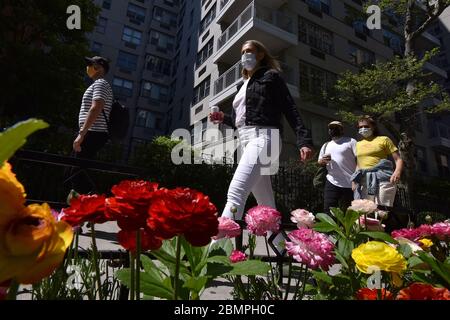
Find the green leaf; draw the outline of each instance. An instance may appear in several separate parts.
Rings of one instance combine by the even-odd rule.
[[[220,263],[208,263],[207,265],[207,269],[206,276],[207,276],[211,278],[215,278],[223,275],[226,274],[232,270],[233,270],[233,267],[231,265],[227,265]]]
[[[373,231],[366,231],[364,232],[360,232],[360,234],[366,235],[370,237],[371,238],[379,240],[383,240],[383,241],[395,244],[398,244],[398,242],[385,232]]]
[[[153,277],[162,281],[163,275],[165,276],[169,276],[166,274],[161,270],[162,268],[156,266],[156,265],[148,256],[141,254],[140,260],[146,273],[153,275]]]
[[[211,256],[213,257],[209,257],[207,260],[208,263],[218,263],[226,265],[231,265],[231,263],[229,257],[225,256]]]
[[[174,274],[176,262],[176,260],[175,256],[173,256],[164,251],[162,247],[157,251],[153,251],[150,253],[154,256],[170,270],[171,274]],[[190,275],[190,271],[189,271],[185,262],[181,260],[180,263],[180,272],[186,274]]]
[[[403,244],[405,243],[401,244],[397,247],[397,251],[399,252],[407,259],[411,256],[412,252],[412,251],[411,247],[407,244]]]
[[[185,282],[183,287],[195,292],[198,293],[205,287],[210,277],[204,276],[201,277],[192,277],[190,278]]]
[[[352,251],[354,248],[354,243],[349,240],[345,238],[340,238],[338,241],[338,242],[337,250],[341,256],[345,259],[349,259]]]
[[[165,299],[173,299],[173,289],[164,282],[154,278],[151,275],[141,271],[140,276],[140,282],[141,292],[145,294],[145,295],[157,297]],[[129,268],[125,268],[116,272],[116,276],[121,282],[129,288],[131,287],[131,272]]]
[[[229,275],[266,275],[269,271],[271,266],[267,263],[255,260],[246,260],[248,261],[243,261],[231,264],[233,268],[233,269],[225,274]]]
[[[435,272],[448,284],[446,285],[450,285],[450,268],[443,263],[435,259],[424,252],[418,252],[418,256],[425,262],[429,265],[430,265],[434,272]]]
[[[229,239],[221,239],[211,245],[209,256],[217,255],[221,255],[230,256],[234,248],[233,245],[232,241]]]
[[[336,258],[342,265],[343,268],[348,269],[349,267],[347,261],[341,254],[339,251],[335,250]]]
[[[322,213],[318,213],[316,216],[316,218],[333,226],[338,227],[338,226],[334,220],[327,214]]]
[[[408,264],[410,268],[414,268],[414,267],[422,265],[424,262],[417,256],[411,256],[408,260]]]
[[[360,216],[360,213],[350,209],[348,209],[345,215],[344,222],[345,233],[348,235],[349,235],[351,230],[356,222]]]
[[[331,213],[332,213],[341,224],[344,225],[345,217],[345,215],[343,211],[339,208],[330,208]]]
[[[333,285],[332,279],[333,278],[326,273],[327,272],[321,271],[311,270],[311,272],[316,280],[321,281],[322,281],[331,285],[332,283]]]
[[[41,120],[34,119],[30,119],[25,121],[20,122],[0,134],[0,168],[4,162],[14,155],[15,152],[26,143],[26,138],[34,132],[48,127],[49,125],[45,122]]]
[[[193,270],[195,276],[199,275],[201,271],[201,268],[196,268],[200,265],[204,266],[205,265],[208,248],[209,246],[200,247],[196,247],[192,246],[189,242],[186,241],[184,237],[181,237],[182,245],[183,248],[190,264],[191,270]]]

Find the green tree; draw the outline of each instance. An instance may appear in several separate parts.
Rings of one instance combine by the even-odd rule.
[[[0,101],[0,126],[5,127],[19,120],[34,117],[46,120],[52,128],[38,135],[36,141],[40,140],[50,143],[55,137],[61,133],[61,127],[67,127],[66,132],[72,132],[77,126],[77,113],[79,109],[81,98],[86,86],[84,81],[85,67],[84,56],[89,55],[86,33],[93,31],[100,9],[90,0],[3,0],[0,10],[0,62],[2,97]],[[70,5],[78,5],[81,10],[81,30],[71,30],[67,28],[66,22],[70,15],[65,12]]]
[[[330,98],[341,110],[340,114],[347,121],[354,121],[361,113],[370,114],[384,126],[397,144],[405,164],[404,180],[413,201],[414,192],[415,150],[414,145],[415,131],[418,117],[422,112],[434,113],[450,109],[450,101],[448,96],[440,85],[432,81],[429,74],[424,71],[424,65],[438,50],[433,49],[420,58],[415,49],[417,45],[417,40],[420,36],[432,23],[436,21],[445,8],[450,5],[450,1],[406,0],[374,0],[365,2],[366,6],[377,3],[384,12],[394,13],[399,19],[403,33],[405,48],[403,56],[396,56],[387,62],[380,62],[364,68],[357,74],[346,72],[339,79]],[[424,107],[424,100],[433,101],[432,106]]]

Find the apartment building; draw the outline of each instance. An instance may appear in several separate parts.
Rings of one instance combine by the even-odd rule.
[[[189,36],[197,32],[200,11],[193,1],[167,0],[95,0],[95,4],[102,8],[94,32],[88,35],[91,46],[92,54],[106,56],[111,62],[111,69],[106,78],[113,88],[114,96],[130,109],[132,122],[126,143],[129,147],[128,152],[137,144],[149,141],[155,136],[167,134],[173,125],[188,127],[190,98],[183,101],[182,97],[192,97],[192,72],[188,71],[195,60],[197,38]]]
[[[245,40],[254,39],[262,41],[274,55],[282,62],[283,74],[292,95],[307,126],[311,129],[314,143],[317,148],[328,139],[327,124],[335,118],[336,109],[327,101],[322,98],[321,92],[332,86],[339,74],[347,70],[356,71],[363,65],[385,60],[403,52],[403,45],[399,21],[392,15],[384,16],[382,30],[368,30],[365,20],[356,18],[362,10],[362,2],[357,0],[299,0],[295,1],[277,0],[203,0],[201,4],[201,19],[198,44],[198,56],[194,78],[194,96],[191,107],[190,123],[195,143],[204,149],[204,153],[218,160],[224,157],[231,157],[225,150],[232,150],[232,136],[224,137],[228,147],[222,152],[216,148],[215,137],[205,137],[206,128],[217,128],[225,134],[226,126],[213,124],[207,118],[211,105],[218,105],[223,112],[230,112],[233,98],[237,91],[236,87],[241,80],[240,49]],[[436,160],[436,153],[428,127],[429,120],[425,115],[421,115],[420,124],[417,129],[418,153],[418,170],[428,175],[438,175],[439,169]],[[281,160],[298,157],[298,152],[295,147],[293,132],[285,121]],[[434,59],[425,66],[434,81],[443,83],[447,77],[447,72]],[[426,31],[418,42],[418,50],[422,52],[441,45],[440,39]],[[347,128],[348,134],[356,135],[354,128]],[[445,144],[443,140],[435,143]]]

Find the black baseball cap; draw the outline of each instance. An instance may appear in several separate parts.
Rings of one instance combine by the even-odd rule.
[[[86,61],[88,65],[96,64],[101,65],[104,69],[106,74],[109,70],[109,60],[103,57],[99,56],[95,56],[93,57],[85,57],[85,61]]]

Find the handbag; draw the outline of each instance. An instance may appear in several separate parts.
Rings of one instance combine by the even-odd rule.
[[[313,178],[313,186],[318,189],[323,189],[325,185],[326,181],[326,177],[328,173],[326,166],[321,166],[316,172]],[[324,147],[324,155],[326,152],[326,148],[328,144],[328,142],[327,142]]]

